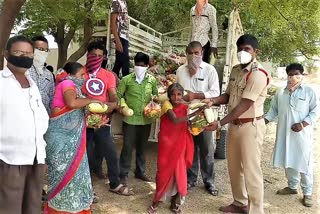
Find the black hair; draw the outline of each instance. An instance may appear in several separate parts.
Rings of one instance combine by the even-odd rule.
[[[258,47],[258,41],[256,37],[250,34],[245,34],[241,36],[240,36],[237,41],[236,44],[238,48],[242,45],[250,45],[255,49],[259,48]]]
[[[147,54],[140,52],[139,52],[135,55],[134,59],[134,63],[136,64],[140,62],[142,62],[146,65],[149,65],[149,56]]]
[[[201,48],[202,50],[202,46],[200,42],[196,41],[191,41],[193,42],[190,42],[186,48],[186,50],[187,54],[189,50],[192,49],[197,48]]]
[[[170,85],[167,90],[167,95],[170,100],[170,98],[173,92],[173,90],[178,90],[182,92],[183,95],[184,89],[179,83],[174,83]]]
[[[68,62],[68,64],[67,62],[63,68],[63,70],[67,72],[68,74],[75,75],[82,67],[83,69],[83,65],[79,64],[81,63],[75,62]]]
[[[289,65],[286,67],[286,71],[287,75],[290,71],[294,70],[298,70],[302,75],[304,71],[304,70],[303,66],[301,64],[297,63],[293,63]]]
[[[43,36],[41,35],[39,35],[32,38],[33,43],[34,42],[38,41],[42,41],[48,44],[48,40]]]
[[[102,41],[98,40],[93,40],[95,41],[90,42],[87,47],[87,52],[91,52],[93,50],[97,49],[102,50],[104,54],[106,54],[105,52],[106,50],[104,45]]]
[[[18,42],[24,42],[29,43],[33,48],[33,42],[31,40],[24,36],[20,35],[19,35],[17,36],[16,36],[9,38],[6,44],[6,48],[5,50],[9,51],[11,49],[12,45]]]
[[[46,68],[48,70],[52,73],[53,73],[54,69],[51,65],[47,65]]]

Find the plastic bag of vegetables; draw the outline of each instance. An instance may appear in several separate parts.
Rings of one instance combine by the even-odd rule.
[[[217,120],[217,116],[213,109],[209,108],[207,108],[204,110],[204,114],[198,115],[193,118],[189,121],[189,130],[192,135],[197,135],[201,133],[204,129],[204,127],[208,126],[208,125],[216,120]]]
[[[87,127],[90,128],[100,128],[102,126],[107,125],[108,121],[109,123],[109,118],[104,114],[88,113],[86,119]]]
[[[161,107],[160,105],[156,103],[152,100],[153,101],[150,101],[148,105],[145,106],[144,111],[144,116],[151,118],[159,118],[161,115]]]

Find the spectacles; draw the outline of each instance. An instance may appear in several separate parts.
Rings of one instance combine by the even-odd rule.
[[[35,47],[35,49],[46,52],[50,52],[51,51],[47,48]]]
[[[11,54],[15,56],[25,56],[31,58],[35,57],[34,56],[34,53],[32,52],[28,52],[16,50],[17,51],[12,51]]]

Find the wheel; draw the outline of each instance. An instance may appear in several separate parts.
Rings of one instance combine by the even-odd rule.
[[[216,146],[216,150],[214,156],[217,159],[226,159],[226,144],[227,134],[227,130],[220,130],[218,134],[217,132]]]

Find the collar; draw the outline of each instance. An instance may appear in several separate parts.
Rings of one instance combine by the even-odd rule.
[[[9,78],[10,77],[14,79],[15,81],[16,79],[11,70],[6,66],[5,66],[3,71],[2,72],[2,76],[6,78]],[[29,68],[25,73],[25,75],[29,82],[31,88],[31,86],[35,83],[32,81],[32,77],[31,79]]]
[[[249,62],[249,66],[248,64],[245,68],[241,69],[244,71],[251,71],[252,69],[253,64],[256,63],[257,63],[256,57],[250,64]],[[258,66],[259,68],[259,65]]]

